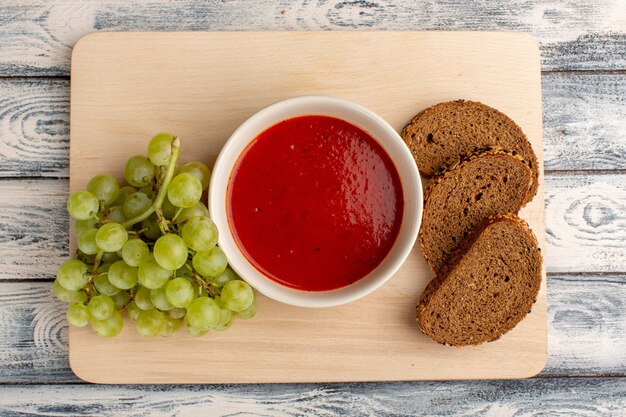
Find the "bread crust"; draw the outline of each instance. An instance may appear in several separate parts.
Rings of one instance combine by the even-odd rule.
[[[488,147],[480,148],[473,151],[466,155],[460,157],[448,166],[439,171],[433,178],[424,193],[424,219],[427,215],[428,206],[427,205],[434,189],[444,182],[448,178],[456,174],[457,171],[461,170],[468,164],[480,158],[485,158],[491,156],[505,155],[516,159],[524,164],[529,173],[532,171],[528,163],[520,154],[515,151],[509,151],[492,145]],[[425,234],[420,231],[418,240],[426,261],[435,273],[440,274],[439,265],[437,265],[429,255],[430,251],[427,243],[425,240]],[[528,198],[529,193],[532,193],[533,183],[533,176],[529,175],[530,180],[522,198],[522,204],[516,208],[516,212],[525,205]]]
[[[530,309],[536,301],[541,284],[543,258],[535,235],[525,221],[513,213],[500,213],[488,217],[475,227],[463,243],[455,250],[455,254],[442,272],[429,283],[423,292],[416,307],[416,320],[422,332],[441,344],[453,346],[463,346],[483,343],[496,340],[509,331],[531,312]],[[527,311],[518,312],[520,318],[509,328],[504,328],[487,339],[483,340],[477,339],[475,343],[458,343],[429,332],[425,323],[428,317],[428,308],[433,296],[441,290],[446,290],[446,286],[462,264],[464,257],[468,251],[480,238],[483,232],[492,225],[501,222],[511,222],[519,226],[519,230],[523,232],[536,250],[535,254],[538,259],[533,275],[534,280],[533,285],[532,302],[530,302]]]
[[[487,146],[498,146],[505,149],[510,149],[522,154],[527,161],[533,174],[533,184],[525,202],[531,201],[538,189],[539,173],[537,159],[533,149],[521,128],[510,117],[496,109],[476,101],[457,100],[437,104],[421,111],[402,129],[401,135],[411,152],[422,175],[427,178],[433,177],[452,160],[462,155]],[[446,132],[445,130],[447,119],[465,111],[466,116],[457,118],[456,129]],[[456,152],[445,147],[457,147],[461,142],[467,145]],[[501,137],[504,132],[510,138],[515,139],[505,140],[509,144],[502,143]],[[438,143],[429,143],[429,139],[434,141],[432,133],[425,132],[434,132]]]

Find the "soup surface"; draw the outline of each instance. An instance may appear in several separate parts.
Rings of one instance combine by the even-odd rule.
[[[383,148],[368,133],[347,122],[333,117],[312,115],[287,119],[269,128],[257,136],[240,156],[232,172],[228,187],[227,210],[230,226],[237,244],[248,260],[264,275],[285,286],[307,291],[325,291],[343,287],[361,279],[381,263],[391,249],[399,232],[404,206],[402,186],[397,170]]]

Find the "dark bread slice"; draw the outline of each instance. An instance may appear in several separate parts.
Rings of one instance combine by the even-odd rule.
[[[422,222],[419,235],[420,246],[427,261],[435,273],[439,274],[456,249],[475,226],[488,216],[503,212],[512,212],[517,213],[527,200],[527,195],[533,182],[532,172],[527,163],[518,155],[496,148],[489,148],[480,150],[463,158],[431,181],[425,192],[425,198]]]
[[[528,162],[533,174],[533,187],[527,198],[529,202],[537,192],[538,182],[538,168],[536,156],[527,138],[519,126],[511,119],[500,111],[478,102],[460,100],[441,103],[424,110],[414,117],[410,123],[402,130],[401,135],[411,151],[421,174],[429,178],[433,176],[451,162],[477,148],[482,148],[488,146],[496,146],[519,153]]]
[[[431,281],[423,293],[418,304],[416,316],[418,324],[423,332],[439,343],[458,346],[472,345],[495,340],[518,324],[530,311],[533,304],[536,300],[541,283],[541,269],[542,259],[536,238],[525,222],[512,213],[507,213],[489,217],[476,227],[465,242],[458,248],[452,261],[439,276]]]

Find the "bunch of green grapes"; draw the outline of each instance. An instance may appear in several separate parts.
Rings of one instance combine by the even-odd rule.
[[[90,324],[92,329],[102,336],[113,337],[122,331],[124,311],[135,324],[137,331],[145,337],[174,335],[184,324],[188,333],[198,336],[213,330],[225,330],[231,326],[235,318],[248,319],[256,314],[256,304],[253,290],[228,267],[225,253],[217,246],[218,230],[208,215],[207,207],[200,201],[204,190],[208,188],[211,173],[208,167],[198,161],[176,166],[181,145],[179,139],[171,134],[161,133],[151,139],[146,156],[132,156],[125,165],[124,176],[128,184],[121,187],[113,176],[105,174],[95,176],[88,183],[87,190],[74,193],[68,198],[67,207],[70,215],[75,221],[75,234],[78,244],[77,259],[69,260],[60,266],[54,285],[54,293],[68,304],[67,319],[72,326],[82,327]]]

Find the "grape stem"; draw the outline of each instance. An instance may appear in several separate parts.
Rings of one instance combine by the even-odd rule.
[[[212,296],[213,294],[213,290],[212,285],[207,282],[199,276],[199,275],[192,267],[185,263],[185,267],[193,274],[194,278],[198,284],[206,290],[208,294]]]
[[[161,231],[162,235],[168,234],[169,230],[169,229],[167,225],[166,219],[165,219],[161,209],[159,208],[155,208],[155,210],[157,217],[157,223]]]
[[[96,255],[94,262],[92,273],[94,276],[97,272],[97,270],[100,265],[102,257],[103,257],[104,251],[99,251]]]
[[[183,210],[183,208],[178,208],[175,214],[172,218],[172,222],[175,222],[178,217]]]
[[[167,189],[172,179],[180,151],[180,139],[175,135],[171,144],[171,154],[166,173],[160,186],[159,191],[151,207],[142,213],[133,218],[128,220],[122,224],[125,228],[129,228],[138,223],[148,218],[153,213],[158,210],[160,210],[165,198],[167,191]]]

